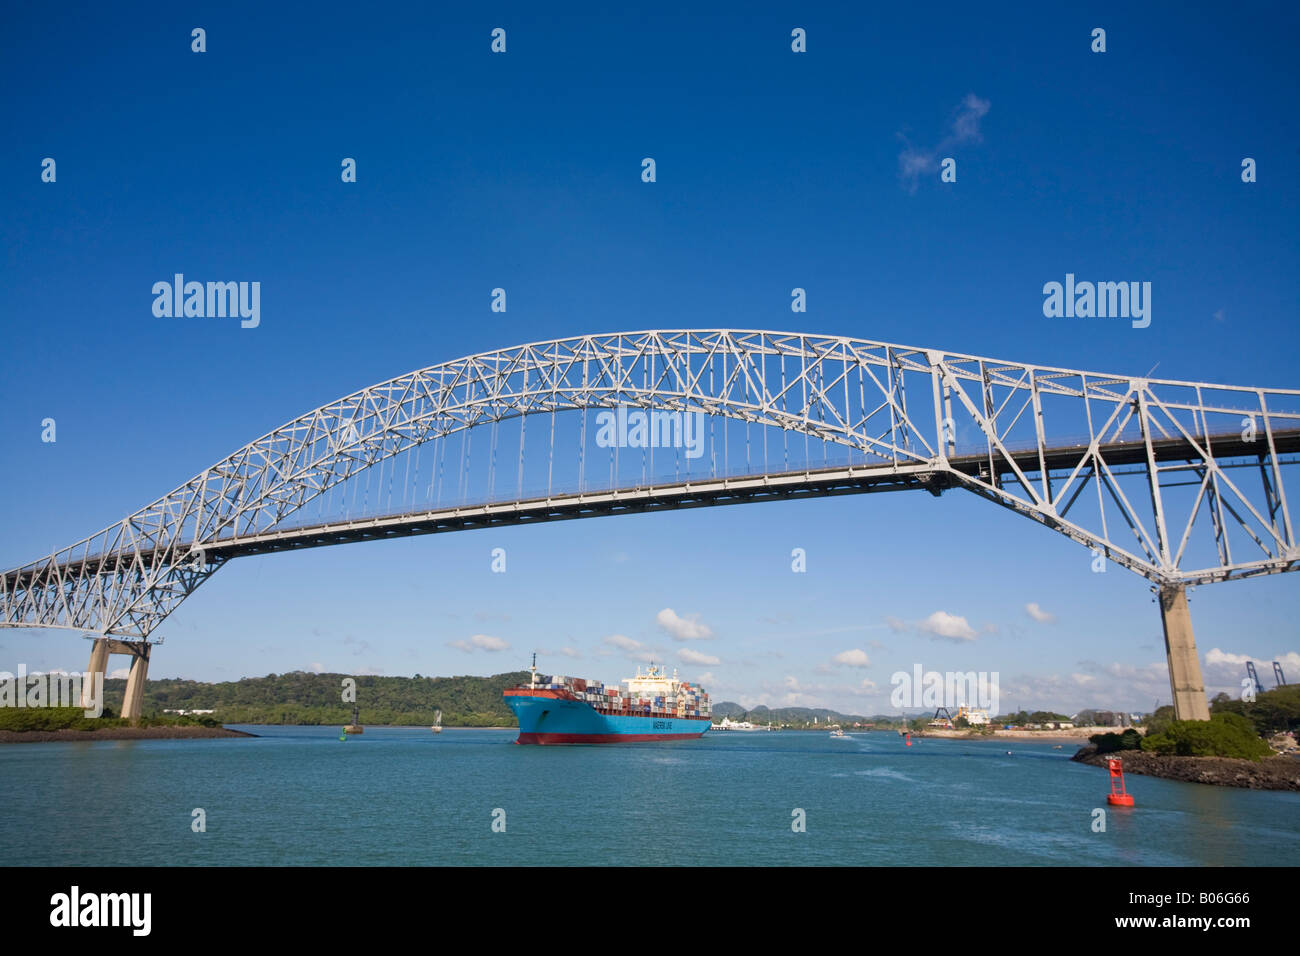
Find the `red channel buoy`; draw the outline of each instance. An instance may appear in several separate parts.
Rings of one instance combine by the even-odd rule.
[[[905,734],[905,741],[907,747],[911,747],[912,743],[910,735],[910,732]]]
[[[1131,807],[1135,806],[1133,796],[1127,792],[1125,786],[1121,758],[1109,758],[1108,765],[1111,782],[1111,792],[1107,798],[1109,805]]]

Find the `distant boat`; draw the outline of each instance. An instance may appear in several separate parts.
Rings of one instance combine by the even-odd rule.
[[[757,731],[762,728],[748,721],[733,722],[725,716],[720,724],[711,724],[711,730],[716,731]]]
[[[435,711],[435,721],[431,728],[432,732],[439,735],[442,731],[442,713],[440,709]]]
[[[852,740],[849,736],[845,734],[842,729],[837,728],[829,733],[830,738],[835,739]]]

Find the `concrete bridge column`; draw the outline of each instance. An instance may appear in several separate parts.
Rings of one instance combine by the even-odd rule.
[[[137,724],[140,718],[151,646],[148,642],[128,642],[98,637],[93,643],[89,669],[93,677],[94,673],[107,673],[107,665],[110,654],[125,654],[132,657],[132,664],[129,672],[121,716],[129,719],[132,725]],[[89,707],[87,690],[83,688],[83,707]]]
[[[81,706],[85,709],[91,707],[91,698],[94,693],[95,674],[103,674],[105,681],[107,676],[107,665],[109,654],[109,640],[102,638],[98,638],[93,641],[88,670],[91,676],[90,683],[83,685]]]
[[[1162,586],[1159,595],[1175,715],[1178,720],[1209,720],[1210,715],[1184,586]]]
[[[122,716],[128,719],[133,726],[137,725],[141,715],[144,690],[147,677],[148,664],[151,645],[146,642],[133,643],[117,642],[120,647],[127,648],[133,658],[128,677],[122,712]]]

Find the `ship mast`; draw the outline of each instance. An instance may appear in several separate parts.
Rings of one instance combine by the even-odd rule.
[[[537,686],[536,651],[533,655],[531,670],[531,681],[530,688],[534,690]]]

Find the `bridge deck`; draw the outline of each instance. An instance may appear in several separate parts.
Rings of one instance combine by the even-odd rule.
[[[280,528],[260,534],[222,538],[202,544],[207,561],[354,542],[577,518],[773,500],[785,500],[925,488],[935,494],[960,484],[960,479],[930,460],[904,465],[890,463],[851,465],[770,474],[682,481],[607,491],[571,492],[542,497],[401,513]],[[1268,445],[1261,434],[1250,443],[1234,432],[1209,436],[1209,450],[1215,459],[1267,459]],[[985,452],[948,458],[951,471],[987,480],[990,464],[1000,482],[1015,474],[1005,458]],[[1108,466],[1147,465],[1147,444],[1139,440],[1098,446]],[[1049,473],[1069,472],[1077,466],[1088,445],[1078,444],[1045,449],[1041,458]],[[1200,460],[1188,441],[1180,437],[1152,441],[1152,453],[1157,461]],[[0,573],[0,587],[20,588],[46,569],[42,564]],[[65,565],[71,572],[96,574],[104,564],[113,569],[119,558],[111,555],[87,557]],[[1039,450],[1032,447],[1008,451],[1012,461],[1027,475],[1040,473]],[[1300,453],[1300,428],[1273,434],[1273,444],[1279,456]],[[140,553],[146,565],[155,552],[146,550]]]

